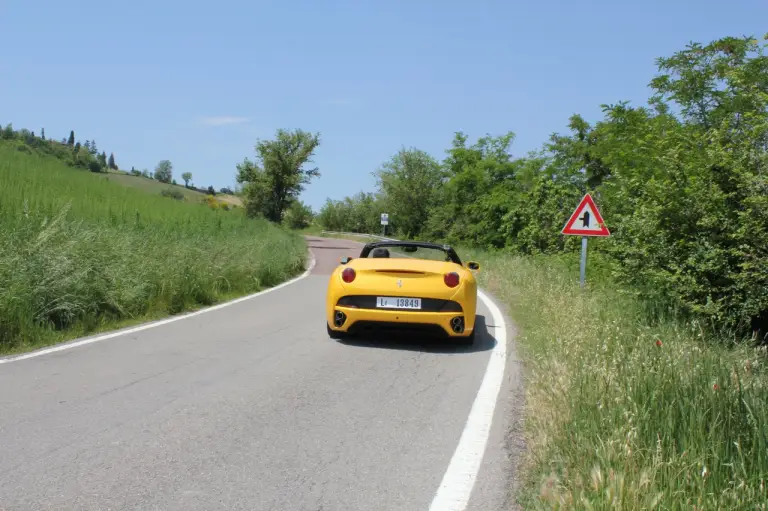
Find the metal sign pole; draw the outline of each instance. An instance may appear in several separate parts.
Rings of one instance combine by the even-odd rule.
[[[581,258],[580,267],[580,286],[583,288],[585,285],[586,270],[587,258],[587,250],[588,236],[582,236]]]

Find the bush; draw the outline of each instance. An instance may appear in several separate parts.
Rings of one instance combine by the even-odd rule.
[[[169,197],[180,201],[183,201],[185,198],[184,194],[178,190],[172,189],[165,189],[161,191],[161,195],[165,197]]]

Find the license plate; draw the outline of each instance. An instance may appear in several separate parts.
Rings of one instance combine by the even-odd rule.
[[[414,309],[421,309],[421,299],[417,298],[389,297],[377,297],[377,307],[380,308]]]

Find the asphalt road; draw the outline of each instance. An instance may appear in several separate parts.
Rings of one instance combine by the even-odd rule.
[[[519,398],[519,374],[513,348],[507,350],[506,368],[479,473],[471,473],[471,449],[486,445],[472,438],[478,427],[466,424],[498,340],[492,314],[481,302],[477,345],[469,350],[421,340],[336,342],[326,336],[323,306],[328,275],[342,254],[357,255],[360,245],[347,241],[309,238],[316,263],[310,275],[269,293],[190,317],[32,357],[0,363],[0,509],[199,510],[429,510],[448,470],[460,494],[459,481],[476,476],[467,509],[502,509],[513,478],[517,446],[508,444],[508,431],[517,429],[514,414]],[[461,456],[453,457],[465,429],[469,430]],[[432,509],[449,509],[450,497]],[[514,336],[510,324],[506,325],[507,338]]]

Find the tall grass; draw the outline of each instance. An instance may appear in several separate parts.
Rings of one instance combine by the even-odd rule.
[[[695,324],[686,325],[669,318],[648,315],[649,308],[607,284],[579,289],[577,259],[527,258],[465,252],[461,256],[482,261],[480,282],[511,306],[513,316],[521,328],[521,342],[527,373],[527,431],[529,451],[525,465],[526,481],[522,500],[526,508],[561,509],[766,509],[768,498],[768,375],[765,350],[745,345],[728,345],[705,337]],[[598,260],[591,260],[588,277],[598,277]]]
[[[52,157],[28,153],[13,143],[1,142],[0,147],[0,352],[18,351],[97,328],[110,322],[183,311],[192,307],[211,304],[224,297],[250,292],[275,284],[303,270],[306,248],[301,237],[279,229],[266,222],[246,219],[241,213],[216,211],[201,205],[183,203],[99,179],[85,171],[71,169]]]

